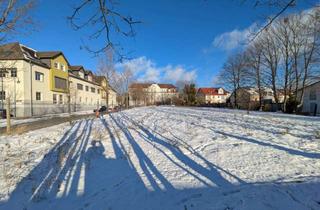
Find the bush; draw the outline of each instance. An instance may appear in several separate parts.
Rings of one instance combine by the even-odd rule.
[[[296,101],[292,95],[291,95],[288,100],[286,104],[286,113],[291,113],[295,112],[298,105],[299,104],[298,101]]]
[[[272,110],[272,105],[270,104],[265,104],[262,109],[263,111],[267,112],[271,112]]]

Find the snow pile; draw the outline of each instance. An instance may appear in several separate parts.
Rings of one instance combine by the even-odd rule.
[[[248,115],[243,111],[202,108],[148,107],[150,108],[137,108],[113,114],[100,119],[89,119],[78,122],[71,126],[64,124],[14,137],[0,137],[0,146],[4,169],[0,179],[1,194],[0,209],[114,209],[241,209],[245,210],[268,209],[320,209],[320,118],[252,112]]]

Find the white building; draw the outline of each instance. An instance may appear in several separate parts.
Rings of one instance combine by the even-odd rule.
[[[102,90],[100,84],[93,80],[93,72],[86,70],[81,66],[69,66],[69,75],[70,93],[71,105],[72,111],[89,110],[97,109],[101,106],[102,102],[101,92]]]
[[[170,84],[145,83],[134,83],[130,85],[129,90],[129,106],[142,106],[146,105],[165,104],[172,104],[172,102],[173,98],[178,96],[177,89],[174,85]]]
[[[6,109],[6,100],[9,99],[11,106],[11,114],[17,117],[25,117],[49,114],[52,113],[59,113],[67,111],[66,99],[68,86],[67,85],[67,70],[68,62],[65,58],[62,52],[56,51],[44,52],[40,52],[20,44],[16,42],[0,46],[0,105],[0,109]],[[59,103],[54,105],[53,101],[55,95],[59,98]]]
[[[11,107],[10,111],[13,116],[18,117],[23,117],[38,116],[47,114],[69,112],[67,111],[92,110],[101,106],[103,97],[101,85],[95,81],[95,75],[90,71],[86,70],[81,66],[70,66],[68,61],[61,51],[38,51],[23,45],[18,42],[0,45],[0,112],[6,109],[6,101],[10,100]]]
[[[207,104],[219,104],[226,103],[227,98],[230,96],[230,93],[222,88],[199,88],[197,92],[197,97],[198,101]]]
[[[305,88],[302,100],[303,104],[302,108],[302,112],[313,114],[316,113],[316,114],[320,114],[320,81],[318,81],[306,87]],[[302,94],[301,90],[299,90],[298,95],[302,96],[300,95]]]

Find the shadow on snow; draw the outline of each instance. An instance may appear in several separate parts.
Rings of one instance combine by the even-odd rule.
[[[78,122],[70,128],[56,145],[47,153],[39,164],[25,177],[19,182],[7,201],[0,203],[0,210],[61,209],[165,209],[273,209],[277,208],[284,209],[315,209],[320,208],[320,183],[276,183],[250,184],[211,162],[192,149],[187,143],[180,139],[169,139],[123,114],[110,115],[109,121],[101,117],[100,121],[89,119]],[[203,188],[176,188],[155,165],[136,140],[133,134],[138,134],[141,140],[151,145],[174,165],[203,184]],[[265,146],[271,146],[288,152],[292,154],[319,158],[315,153],[308,155],[260,142],[253,139],[243,138],[236,136],[229,136]],[[106,147],[106,143],[91,135],[94,123],[101,123],[104,128],[101,132],[102,136],[107,138],[111,146]],[[186,154],[176,145],[177,141],[181,145],[204,164],[200,164]],[[132,162],[130,152],[133,152],[137,159],[142,175]],[[144,176],[151,186],[147,187],[141,176]],[[129,128],[127,123],[131,123],[134,128]],[[130,145],[131,151],[123,145]],[[121,134],[126,138],[120,138]],[[317,192],[315,197],[313,192]]]

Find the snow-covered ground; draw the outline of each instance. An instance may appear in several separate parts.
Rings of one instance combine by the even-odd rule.
[[[77,122],[73,125],[63,124],[27,133],[20,136],[0,137],[0,209],[72,210],[85,209],[99,210],[146,209],[170,209],[174,210],[197,209],[214,209],[229,210],[234,209],[253,210],[274,209],[289,210],[320,209],[320,118],[252,112],[248,115],[242,111],[206,108],[150,107],[138,108],[112,114],[102,119],[88,119]]]
[[[61,113],[57,114],[49,114],[45,115],[32,117],[23,119],[16,119],[12,118],[11,121],[11,125],[15,125],[20,124],[32,122],[41,120],[48,119],[55,117],[65,117],[69,115],[69,113]],[[93,110],[87,110],[89,111],[85,111],[73,112],[70,114],[74,115],[81,115],[92,114],[93,112]],[[6,119],[0,119],[0,127],[6,127]]]

